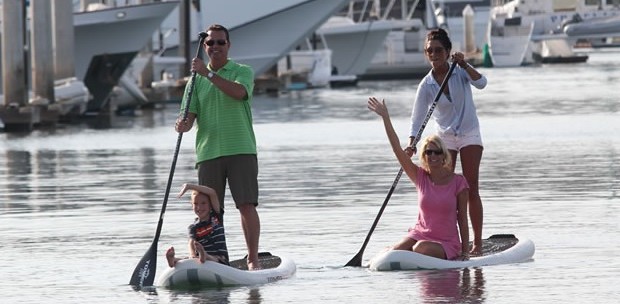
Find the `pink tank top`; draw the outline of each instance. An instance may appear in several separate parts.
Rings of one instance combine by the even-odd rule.
[[[419,205],[418,218],[417,223],[409,235],[416,240],[425,240],[438,242],[442,244],[446,253],[448,259],[456,258],[461,252],[461,244],[457,221],[457,196],[463,189],[468,189],[468,185],[466,180],[462,175],[456,174],[448,184],[442,185],[434,185],[431,181],[430,176],[425,170],[419,169],[417,177],[418,201]]]

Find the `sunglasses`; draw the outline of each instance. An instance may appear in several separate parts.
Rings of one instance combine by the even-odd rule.
[[[221,46],[226,45],[227,41],[223,39],[219,39],[217,40],[209,40],[205,41],[205,44],[208,46],[212,46],[216,43]]]
[[[427,149],[429,150],[425,150],[424,153],[426,156],[430,156],[434,154],[435,155],[443,155],[443,151],[441,150],[435,150]]]
[[[441,53],[445,51],[446,50],[442,47],[436,47],[434,48],[430,47],[425,50],[425,52],[428,54],[437,53]]]

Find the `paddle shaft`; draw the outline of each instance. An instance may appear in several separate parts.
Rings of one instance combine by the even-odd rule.
[[[393,193],[403,173],[403,168],[401,167],[378,213],[370,229],[360,250],[345,266],[355,266],[360,267],[362,259],[363,253],[377,224]],[[424,121],[417,133],[412,143],[412,147],[415,147],[421,136],[433,112],[444,89],[448,82],[448,80],[456,66],[457,62],[453,62],[450,67],[448,72],[441,84],[440,88],[435,97],[428,111]]]
[[[157,256],[157,245],[161,232],[163,224],[163,220],[167,204],[178,156],[183,135],[183,132],[178,132],[178,137],[169,175],[166,188],[163,202],[156,231],[151,245],[134,270],[129,285],[135,286],[138,290],[145,286],[152,286],[155,277]],[[183,114],[183,120],[187,119],[196,76],[196,71],[193,71],[191,75],[191,83],[187,93],[186,102]],[[199,40],[196,57],[202,58],[201,53],[202,45],[207,36],[206,32],[199,32]]]

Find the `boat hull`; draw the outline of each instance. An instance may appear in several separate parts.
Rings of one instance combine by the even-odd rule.
[[[587,61],[589,57],[588,55],[573,55],[575,56],[565,57],[560,56],[550,57],[543,57],[540,59],[541,63],[546,64],[551,63],[549,64],[558,63],[582,63]]]
[[[534,26],[533,22],[527,25],[512,25],[497,27],[492,23],[490,23],[488,37],[489,35],[489,49],[493,65],[497,67],[512,67],[522,65],[525,59],[525,54],[528,49]]]
[[[483,240],[483,256],[473,257],[466,261],[448,260],[440,259],[405,250],[392,250],[381,253],[376,256],[370,261],[369,266],[371,270],[381,271],[404,270],[435,269],[446,269],[484,266],[525,262],[531,260],[535,251],[534,243],[528,239],[518,239],[511,235],[497,235]]]
[[[301,43],[327,20],[331,16],[343,8],[349,2],[344,0],[327,0],[287,1],[283,0],[275,1],[249,1],[241,0],[227,1],[203,0],[203,9],[199,20],[205,26],[226,21],[223,25],[227,26],[230,32],[231,45],[229,57],[240,63],[250,65],[254,70],[256,77],[267,72],[283,57]],[[164,56],[177,56],[179,52],[178,47],[178,36],[173,33],[167,39]],[[178,25],[178,17],[173,12],[163,24],[173,26]],[[191,50],[196,49],[197,45],[196,37],[192,37]],[[230,12],[235,15],[228,19],[222,16],[222,12]],[[219,10],[204,9],[217,6]],[[194,33],[204,29],[202,28],[194,28]],[[176,73],[179,78],[183,76],[180,71]],[[238,12],[240,7],[244,8],[242,13]]]
[[[324,25],[317,30],[317,34],[325,36],[326,45],[322,46],[332,50],[332,64],[338,72],[339,75],[360,75],[364,74],[370,65],[376,53],[383,45],[383,43],[388,34],[396,25],[394,22],[387,20],[376,20],[357,23],[345,24],[337,24],[332,26]]]
[[[93,97],[89,102],[87,111],[96,112],[102,109],[107,102],[107,97],[112,91],[131,62],[151,38],[153,33],[167,16],[178,6],[178,1],[165,2],[108,8],[94,11],[74,13],[75,47],[75,74],[78,79],[83,79]]]
[[[181,260],[172,268],[168,268],[157,280],[156,286],[171,289],[180,289],[225,286],[247,286],[258,285],[275,282],[293,277],[296,271],[296,264],[290,259],[285,257],[272,255],[269,253],[260,253],[259,257],[263,270],[248,271],[245,262],[245,258],[233,261],[230,266],[210,261],[201,264],[192,259]]]
[[[84,110],[94,112],[101,110],[107,102],[107,98],[132,60],[151,38],[152,34],[166,17],[178,5],[180,1],[168,1],[137,5],[131,5],[107,8],[91,11],[73,13],[74,37],[74,56],[73,61],[76,78],[85,84],[92,96]],[[4,77],[0,74],[0,81]]]

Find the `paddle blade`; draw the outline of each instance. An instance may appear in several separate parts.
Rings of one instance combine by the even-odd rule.
[[[150,247],[139,262],[135,268],[129,283],[134,289],[139,290],[146,286],[152,286],[153,284],[156,270],[157,254],[157,243],[153,242]]]
[[[345,263],[345,267],[361,267],[362,256],[362,252],[360,252],[352,258],[346,265]]]

